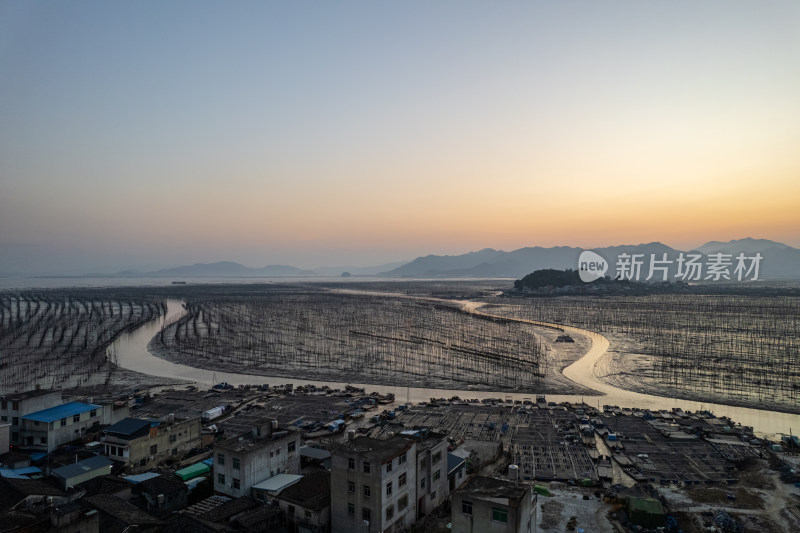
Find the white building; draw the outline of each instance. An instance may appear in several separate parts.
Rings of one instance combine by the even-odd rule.
[[[252,486],[280,473],[300,474],[299,435],[295,432],[277,427],[277,422],[270,419],[264,419],[254,423],[251,432],[219,442],[214,447],[214,490],[233,497],[250,496]]]
[[[10,444],[16,446],[21,444],[19,436],[21,418],[25,415],[59,405],[63,403],[61,391],[56,390],[36,390],[0,395],[0,423],[6,422],[10,424]]]
[[[103,414],[103,406],[78,402],[72,402],[30,413],[20,417],[19,446],[24,449],[43,451],[48,453],[62,445],[85,436],[87,432],[98,428],[101,422]]]

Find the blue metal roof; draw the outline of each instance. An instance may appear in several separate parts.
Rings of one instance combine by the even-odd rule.
[[[157,477],[159,477],[160,474],[156,472],[146,472],[141,474],[121,476],[126,480],[134,484],[137,484],[143,481]]]
[[[31,479],[26,475],[20,474],[11,469],[0,469],[0,477],[10,479]]]
[[[22,416],[23,419],[48,423],[96,409],[101,408],[101,406],[92,404],[88,404],[80,402],[72,402],[42,410]]]

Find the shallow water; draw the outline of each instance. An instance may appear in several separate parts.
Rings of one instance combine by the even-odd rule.
[[[564,374],[572,380],[604,393],[598,396],[562,395],[547,395],[548,401],[563,402],[584,402],[599,407],[606,405],[655,410],[678,408],[688,411],[708,410],[719,416],[729,416],[734,422],[751,427],[761,435],[796,432],[800,427],[800,415],[655,396],[620,389],[599,381],[593,371],[595,363],[608,347],[608,340],[596,333],[566,326],[558,326],[563,329],[587,336],[592,340],[592,347],[586,355],[565,369]],[[256,385],[263,384],[276,385],[292,382],[295,386],[306,384],[343,388],[346,383],[262,376],[206,370],[170,362],[152,355],[147,348],[148,343],[160,330],[163,325],[178,319],[185,312],[179,300],[167,300],[168,309],[166,317],[146,325],[116,341],[111,349],[116,355],[117,364],[121,367],[151,375],[194,381],[209,385],[224,381],[236,386],[245,384]],[[392,392],[399,401],[421,402],[436,398],[458,396],[464,399],[474,398],[478,399],[493,398],[516,400],[533,399],[529,393],[521,393],[421,388],[375,385],[350,382],[350,384],[383,394]]]

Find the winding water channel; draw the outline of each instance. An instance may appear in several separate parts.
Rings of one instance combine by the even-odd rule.
[[[753,427],[758,434],[770,436],[779,433],[788,433],[800,429],[800,415],[656,396],[624,390],[605,383],[597,378],[595,370],[598,361],[609,347],[609,341],[600,334],[578,328],[514,318],[507,318],[515,321],[559,328],[588,337],[592,343],[590,350],[581,358],[563,370],[564,375],[573,381],[602,393],[598,396],[560,395],[547,395],[548,401],[563,402],[582,402],[601,407],[605,405],[655,410],[678,408],[688,411],[708,410],[719,416],[729,416],[734,422]],[[124,368],[156,376],[187,380],[209,385],[224,381],[234,385],[281,384],[290,382],[296,385],[309,384],[342,388],[346,383],[303,380],[299,378],[273,377],[207,370],[170,362],[155,356],[148,351],[148,344],[164,325],[180,318],[185,312],[180,300],[168,300],[166,317],[141,327],[132,333],[119,338],[111,349],[118,365]],[[424,402],[433,397],[490,398],[518,400],[531,399],[531,394],[496,391],[451,390],[362,384],[351,382],[349,384],[384,394],[392,392],[399,401]],[[467,311],[482,314],[478,309],[482,304],[478,302],[459,302]]]

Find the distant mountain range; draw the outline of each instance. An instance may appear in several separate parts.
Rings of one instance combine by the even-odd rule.
[[[180,279],[196,277],[235,278],[268,277],[339,276],[346,271],[353,276],[378,276],[390,278],[504,278],[519,279],[536,270],[545,269],[577,269],[580,255],[585,249],[577,247],[559,246],[547,248],[538,246],[509,251],[486,249],[459,255],[428,255],[409,262],[398,262],[368,267],[346,266],[322,267],[309,270],[287,265],[270,265],[254,269],[231,261],[188,265],[151,271],[125,271],[110,275],[90,274],[81,277],[159,277]],[[774,280],[800,280],[800,249],[770,240],[746,238],[727,242],[710,241],[694,250],[677,250],[658,242],[634,245],[625,245],[591,249],[608,263],[608,275],[613,277],[616,273],[617,258],[621,254],[641,254],[641,282],[649,272],[651,255],[660,260],[665,256],[674,262],[667,267],[668,279],[674,279],[678,269],[677,260],[680,253],[702,253],[705,260],[709,254],[731,254],[733,263],[729,270],[733,272],[736,256],[741,253],[750,256],[759,253],[762,257],[759,267],[759,279]],[[657,271],[656,281],[661,281]]]
[[[313,276],[338,276],[345,272],[358,276],[365,276],[376,275],[399,266],[407,262],[396,262],[368,267],[347,266],[321,267],[313,270],[303,269],[288,265],[270,265],[258,268],[253,268],[229,261],[210,263],[200,263],[145,272],[135,271],[122,271],[112,275],[87,274],[91,277],[168,277],[172,278],[199,277],[243,278],[248,277],[290,277]]]
[[[536,270],[543,269],[577,269],[579,258],[583,248],[561,246],[548,248],[538,247],[528,247],[508,252],[490,249],[454,256],[444,256],[430,255],[419,258],[383,274],[388,277],[429,278],[462,277],[489,278],[509,278],[518,279]],[[705,255],[717,253],[731,254],[733,263],[730,269],[732,273],[736,263],[735,258],[740,252],[749,257],[759,252],[762,257],[759,267],[759,279],[800,279],[800,250],[778,242],[762,239],[745,238],[728,242],[711,241],[694,250],[677,250],[658,242],[635,245],[627,245],[590,249],[605,259],[609,265],[608,275],[614,276],[619,254],[642,254],[642,282],[649,272],[651,253],[657,261],[662,259],[664,254],[673,262],[668,268],[669,279],[674,279],[677,272],[677,260],[681,252],[698,252]],[[656,278],[660,280],[660,272],[656,271]]]

